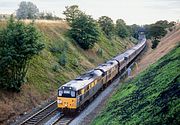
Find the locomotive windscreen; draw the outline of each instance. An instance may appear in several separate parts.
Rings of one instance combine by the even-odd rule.
[[[59,89],[58,96],[60,97],[64,97],[75,98],[76,96],[76,91],[68,89]]]

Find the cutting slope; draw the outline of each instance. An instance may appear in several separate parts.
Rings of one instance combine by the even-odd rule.
[[[146,70],[140,74],[128,83],[122,85],[112,97],[109,101],[102,113],[91,123],[94,125],[129,125],[136,124],[134,125],[143,124],[171,124],[175,125],[180,123],[180,78],[180,45],[162,58],[156,63],[152,65]]]
[[[102,33],[100,40],[95,46],[92,50],[85,51],[80,48],[76,44],[72,39],[68,37],[67,32],[69,27],[66,22],[60,21],[55,21],[45,22],[41,21],[35,23],[39,30],[41,31],[45,38],[44,42],[45,48],[38,56],[34,57],[29,68],[27,76],[27,82],[23,85],[20,93],[13,93],[1,90],[0,91],[0,123],[2,123],[8,119],[12,118],[20,114],[22,114],[26,111],[28,111],[42,103],[44,103],[43,100],[47,100],[52,98],[56,96],[58,87],[63,84],[69,80],[74,78],[80,74],[94,67],[115,55],[123,51],[127,48],[133,45],[128,39],[124,40],[118,38],[114,38],[111,40],[106,39]],[[66,66],[59,66],[58,62],[62,53],[65,48],[66,50],[66,59],[67,61]],[[4,27],[6,22],[0,22],[0,27]],[[98,54],[98,50],[102,50],[102,54]]]
[[[139,73],[145,69],[151,64],[156,62],[158,60],[163,56],[166,54],[175,47],[180,40],[180,24],[178,25],[177,25],[176,29],[169,33],[163,38],[162,38],[160,43],[155,50],[152,50],[151,48],[151,44],[149,40],[148,43],[148,52],[145,53],[145,56],[144,54],[142,58],[138,63],[138,68],[134,71],[133,76],[137,75]]]

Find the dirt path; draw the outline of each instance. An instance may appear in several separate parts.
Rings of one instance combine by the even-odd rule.
[[[144,70],[151,64],[155,62],[170,51],[171,50],[179,43],[180,43],[180,24],[175,30],[169,33],[162,39],[160,43],[155,50],[152,50],[151,47],[151,43],[149,40],[148,43],[147,52],[143,55],[142,59],[138,62],[138,67],[133,71],[132,76],[133,77],[135,76]],[[105,104],[106,106],[107,102],[107,98],[110,98],[112,96],[112,92],[110,95],[106,96],[106,99],[103,99],[99,105],[95,108],[94,109],[91,113],[85,114],[87,116],[83,116],[82,120],[80,125],[85,125],[90,124],[93,119],[101,112]]]

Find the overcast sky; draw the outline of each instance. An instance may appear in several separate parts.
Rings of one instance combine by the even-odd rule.
[[[159,20],[177,21],[180,17],[180,0],[27,0],[36,4],[40,11],[44,11],[53,12],[57,15],[61,17],[65,17],[62,14],[63,10],[65,10],[65,6],[75,5],[73,4],[79,5],[80,9],[88,14],[93,16],[96,19],[101,16],[107,16],[111,17],[114,21],[119,18],[125,20],[127,24],[149,24]],[[18,8],[19,3],[23,0],[0,0],[0,13],[11,13],[15,12]]]

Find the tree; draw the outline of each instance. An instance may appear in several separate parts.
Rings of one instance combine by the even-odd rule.
[[[129,26],[131,35],[135,38],[138,39],[138,37],[139,29],[142,28],[138,25],[134,24]]]
[[[158,23],[154,23],[156,24],[147,25],[145,26],[146,30],[146,35],[147,33],[148,38],[152,39],[152,47],[151,48],[155,49],[160,41],[160,39],[166,35],[167,33],[166,26],[161,25]]]
[[[66,19],[70,24],[78,17],[80,17],[78,16],[82,14],[82,11],[80,11],[78,6],[77,5],[73,5],[69,7],[69,6],[64,7],[66,8],[65,12],[64,10],[63,13],[66,17]]]
[[[116,24],[119,24],[126,25],[125,21],[121,19],[117,19],[116,22]]]
[[[148,30],[148,31],[150,38],[155,39],[160,39],[166,35],[167,33],[166,29],[162,26],[158,24],[152,24],[152,26],[151,24]]]
[[[152,47],[150,48],[155,49],[156,48],[160,41],[156,39],[154,40],[152,40]]]
[[[130,34],[130,30],[129,32],[128,28],[125,23],[122,19],[118,19],[116,22],[116,27],[115,28],[116,32],[119,37],[124,38],[128,37]]]
[[[113,34],[114,30],[114,26],[113,21],[112,19],[106,16],[103,16],[99,18],[98,21],[99,24],[101,28],[108,37],[109,37]]]
[[[72,22],[71,27],[72,27],[69,32],[71,36],[82,48],[86,50],[87,49],[89,49],[93,47],[96,41],[97,42],[99,38],[99,31],[96,21],[91,18],[91,16],[83,14],[82,14],[80,15],[78,16],[80,17],[74,18],[76,19]]]
[[[16,17],[19,19],[34,19],[38,17],[39,11],[39,10],[36,5],[31,2],[28,2],[22,1],[20,4],[18,9],[16,13]]]
[[[31,58],[36,55],[44,48],[44,44],[41,44],[41,42],[42,38],[40,34],[34,26],[33,23],[26,25],[22,22],[18,21],[15,21],[12,15],[6,27],[0,31],[0,82],[0,86],[5,89],[16,91],[20,91],[21,84],[24,82],[30,61]]]

